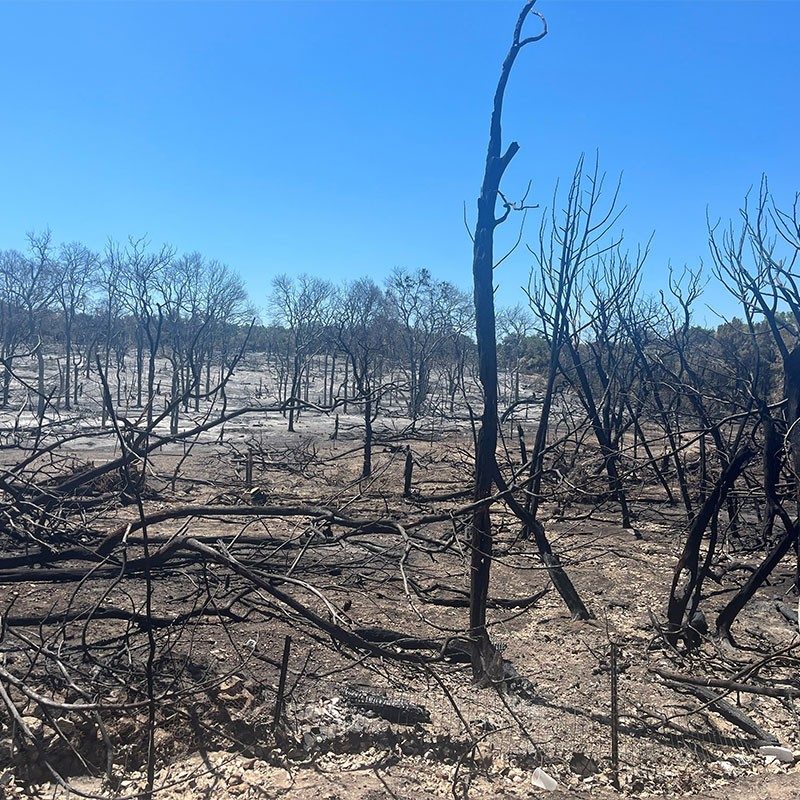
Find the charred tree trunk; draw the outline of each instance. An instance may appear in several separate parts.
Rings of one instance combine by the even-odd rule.
[[[136,407],[141,409],[143,402],[143,392],[144,352],[144,347],[141,330],[137,333],[136,352]]]
[[[72,336],[71,323],[68,321],[66,325],[65,334],[65,352],[64,391],[65,409],[70,411],[71,405],[71,385],[72,359]]]
[[[521,39],[522,27],[536,0],[528,0],[519,15],[510,48],[503,63],[494,98],[485,168],[479,199],[473,251],[473,274],[476,333],[478,352],[479,376],[482,390],[483,408],[476,446],[474,500],[479,502],[489,497],[498,470],[496,456],[498,420],[498,383],[493,276],[494,262],[494,231],[513,209],[507,203],[505,213],[498,219],[495,213],[503,174],[520,147],[515,141],[502,153],[502,109],[506,87],[517,55],[526,44],[539,40],[547,34],[546,26],[539,35]],[[481,503],[474,512],[471,523],[470,633],[474,641],[472,653],[473,674],[477,678],[483,674],[481,654],[489,643],[486,625],[486,611],[492,555],[492,532],[489,503]]]
[[[373,406],[368,387],[365,392],[364,411],[364,424],[365,428],[364,437],[363,460],[362,477],[367,478],[371,476],[372,470],[372,453],[373,431],[372,422]]]
[[[10,368],[4,368],[2,375],[2,402],[0,403],[0,407],[6,409],[9,403],[12,374]],[[6,363],[10,366],[13,356],[8,355],[6,358]]]
[[[676,643],[683,628],[685,614],[693,594],[704,577],[700,569],[700,550],[704,534],[738,476],[755,454],[750,450],[744,450],[734,457],[719,479],[692,521],[683,552],[675,568],[668,606],[668,634],[672,643]]]
[[[348,414],[348,397],[349,375],[349,360],[345,359],[344,366],[344,376],[342,385],[343,391],[343,413]]]
[[[781,507],[779,514],[782,518],[786,527],[786,533],[766,558],[753,573],[749,579],[719,614],[716,621],[717,632],[721,637],[730,640],[730,628],[738,615],[744,607],[752,598],[777,565],[797,542],[800,525],[798,521],[792,522],[785,510]]]
[[[73,388],[73,405],[78,406],[79,401],[79,397],[81,393],[82,388],[79,379],[79,369],[80,367],[78,363],[74,363],[73,368],[74,373]]]
[[[295,404],[299,398],[301,374],[301,367],[298,356],[294,356],[291,384],[291,388],[287,399],[289,403],[288,432],[294,432],[294,425],[297,414]]]
[[[404,486],[403,497],[407,498],[411,497],[412,493],[413,465],[413,456],[410,445],[406,445],[406,450],[404,468]]]
[[[593,431],[600,447],[608,480],[610,495],[620,506],[622,528],[632,529],[632,522],[625,489],[618,470],[618,463],[620,456],[619,450],[612,443],[608,427],[604,424],[596,404],[593,391],[577,348],[570,338],[566,336],[565,344],[570,355],[578,380],[580,391],[589,419]],[[641,538],[637,531],[636,538]]]
[[[47,400],[45,388],[45,363],[42,343],[40,341],[36,350],[37,368],[37,416],[40,422],[43,420],[45,413],[47,404]]]
[[[796,514],[800,517],[800,345],[797,345],[784,360],[784,392],[787,402],[786,412],[787,432],[787,439],[790,447],[792,471],[795,483]],[[795,578],[795,592],[800,594],[800,542],[795,532],[796,573]]]
[[[782,446],[770,420],[766,425],[764,477],[767,505],[765,512],[762,536],[769,536],[776,516],[781,519],[785,530],[784,535],[745,584],[721,611],[716,620],[717,634],[727,639],[731,638],[730,629],[737,616],[766,580],[774,569],[794,546],[796,555],[800,537],[800,520],[793,521],[776,494],[780,468],[778,455]],[[800,431],[800,354],[800,345],[784,358],[784,391],[787,403],[786,408],[787,438],[790,448],[796,496],[800,502]]]
[[[179,380],[178,367],[173,364],[171,387],[171,394],[170,401],[173,405],[170,417],[170,431],[171,435],[177,435],[179,428],[179,415],[180,403],[178,402],[179,394]]]

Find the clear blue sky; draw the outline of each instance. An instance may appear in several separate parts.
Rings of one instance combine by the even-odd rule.
[[[0,247],[21,247],[26,230],[51,226],[57,239],[77,239],[99,249],[107,236],[143,235],[227,261],[243,274],[255,299],[262,300],[273,274],[309,272],[336,278],[368,274],[380,279],[395,266],[420,267],[469,288],[471,247],[462,223],[462,202],[473,212],[484,160],[490,99],[521,2],[364,1],[360,2],[0,3],[0,192]],[[726,217],[735,214],[744,192],[766,171],[777,196],[789,201],[800,187],[800,104],[798,100],[800,6],[798,2],[538,0],[550,23],[550,36],[522,53],[509,89],[504,132],[522,145],[504,187],[515,196],[533,179],[533,200],[549,203],[555,179],[568,177],[580,152],[597,150],[610,176],[624,170],[625,234],[630,245],[657,233],[647,281],[656,286],[669,259],[678,266],[706,257],[705,210]],[[521,299],[517,287],[526,281],[529,260],[523,250],[497,273],[502,303]]]

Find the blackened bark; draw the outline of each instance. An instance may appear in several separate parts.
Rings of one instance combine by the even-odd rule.
[[[787,438],[790,446],[792,470],[795,481],[796,514],[800,517],[800,345],[798,345],[784,358],[784,392],[787,403],[786,408]],[[800,594],[800,539],[795,535],[796,572],[795,577],[795,592]]]
[[[373,407],[372,400],[369,393],[369,388],[367,388],[365,393],[364,410],[364,423],[365,427],[363,457],[362,477],[367,478],[371,476],[372,470],[372,452],[373,432],[372,421]]]
[[[717,513],[727,494],[746,465],[756,455],[752,450],[746,449],[737,454],[717,481],[713,489],[697,513],[690,526],[684,549],[675,569],[668,606],[668,635],[673,643],[677,641],[684,624],[686,611],[693,594],[704,577],[700,569],[700,550],[704,534],[712,519]]]
[[[718,634],[727,639],[731,638],[730,629],[737,616],[766,580],[777,565],[794,546],[796,560],[800,541],[800,519],[793,520],[779,499],[777,489],[780,468],[778,455],[782,446],[770,419],[765,425],[765,451],[764,480],[767,505],[765,511],[762,538],[770,536],[775,518],[780,518],[785,530],[784,535],[743,586],[718,615],[716,625]],[[784,391],[786,402],[787,439],[789,443],[791,455],[791,468],[794,473],[796,489],[796,499],[800,505],[800,483],[797,478],[800,473],[800,345],[784,356]],[[795,587],[797,591],[798,576],[796,572]]]
[[[414,465],[413,456],[410,445],[407,445],[406,450],[404,469],[404,486],[403,497],[407,498],[411,497],[412,493],[413,465]]]
[[[753,573],[749,579],[719,614],[716,621],[717,634],[726,639],[731,639],[730,628],[740,612],[755,594],[778,564],[797,541],[800,528],[798,521],[792,522],[785,510],[781,507],[778,513],[781,517],[786,527],[786,532],[767,557]]]
[[[516,57],[524,45],[542,38],[546,33],[546,26],[538,36],[521,39],[522,26],[533,8],[535,0],[527,0],[518,18],[511,46],[503,63],[494,98],[485,168],[479,199],[473,251],[473,275],[475,315],[479,370],[483,399],[483,408],[476,446],[474,498],[478,502],[489,496],[497,473],[496,453],[498,420],[497,402],[498,384],[493,275],[494,263],[494,230],[511,209],[507,205],[506,215],[497,220],[495,213],[502,176],[520,147],[513,141],[503,154],[501,122],[505,91]],[[489,504],[481,504],[473,514],[471,540],[470,631],[474,641],[472,660],[475,678],[483,674],[481,654],[488,642],[486,627],[486,611],[492,555],[492,530]]]

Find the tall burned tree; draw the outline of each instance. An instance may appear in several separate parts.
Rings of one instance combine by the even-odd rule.
[[[763,350],[765,346],[753,320],[759,319],[768,329],[779,356],[783,382],[783,421],[772,417],[768,396],[757,396],[760,418],[764,427],[763,470],[766,505],[761,540],[766,544],[772,533],[776,520],[780,519],[784,529],[783,535],[745,583],[721,611],[716,620],[717,631],[723,637],[730,638],[730,628],[738,615],[793,547],[796,561],[795,590],[800,591],[800,431],[800,287],[796,271],[800,258],[800,196],[796,196],[793,206],[787,211],[777,207],[764,177],[754,209],[746,201],[740,212],[741,224],[738,230],[732,226],[720,232],[715,225],[710,230],[710,245],[717,275],[742,306],[754,346]],[[782,497],[778,485],[782,467],[787,471],[791,490]],[[761,381],[752,381],[753,390],[758,389]],[[794,501],[795,515],[791,513],[790,497]]]
[[[489,641],[486,626],[486,613],[493,548],[490,505],[488,501],[494,484],[508,490],[500,473],[496,455],[498,432],[498,367],[493,272],[495,267],[494,250],[494,232],[514,211],[524,209],[524,200],[516,204],[508,201],[499,189],[504,173],[520,148],[514,140],[503,150],[502,111],[508,81],[518,55],[526,45],[540,41],[547,33],[546,21],[534,7],[536,0],[527,0],[517,19],[511,45],[504,60],[494,96],[484,174],[477,206],[478,210],[473,242],[473,274],[475,317],[480,381],[482,391],[483,409],[476,444],[474,494],[476,505],[471,521],[470,628],[473,641],[472,658],[473,672],[477,678],[485,672],[484,655],[488,653]],[[566,590],[559,578],[566,578],[557,562],[549,560],[550,554],[541,553],[562,596]],[[523,27],[530,16],[536,16],[542,24],[542,30],[533,36],[523,37]],[[523,519],[528,515],[507,491],[506,499],[512,511]],[[498,199],[504,211],[497,216]]]
[[[620,358],[608,352],[613,312],[611,302],[636,293],[637,276],[642,263],[630,266],[627,256],[619,252],[620,240],[613,235],[613,228],[620,215],[615,211],[619,183],[607,208],[600,208],[604,181],[597,159],[591,171],[584,175],[584,159],[581,155],[572,177],[562,210],[558,213],[556,195],[550,217],[542,222],[538,249],[533,250],[536,276],[532,270],[528,297],[541,333],[551,348],[540,418],[531,458],[528,502],[534,518],[538,510],[544,454],[557,374],[562,373],[575,392],[599,446],[608,478],[609,495],[621,505],[623,528],[631,527],[630,516],[618,468],[619,451],[613,435],[620,419],[611,410],[622,391],[611,391]],[[587,294],[587,283],[593,288]]]

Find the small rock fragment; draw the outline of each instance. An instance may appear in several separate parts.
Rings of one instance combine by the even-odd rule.
[[[787,748],[768,745],[759,747],[759,753],[765,756],[772,757],[783,763],[792,764],[795,760],[795,756],[793,751]]]

